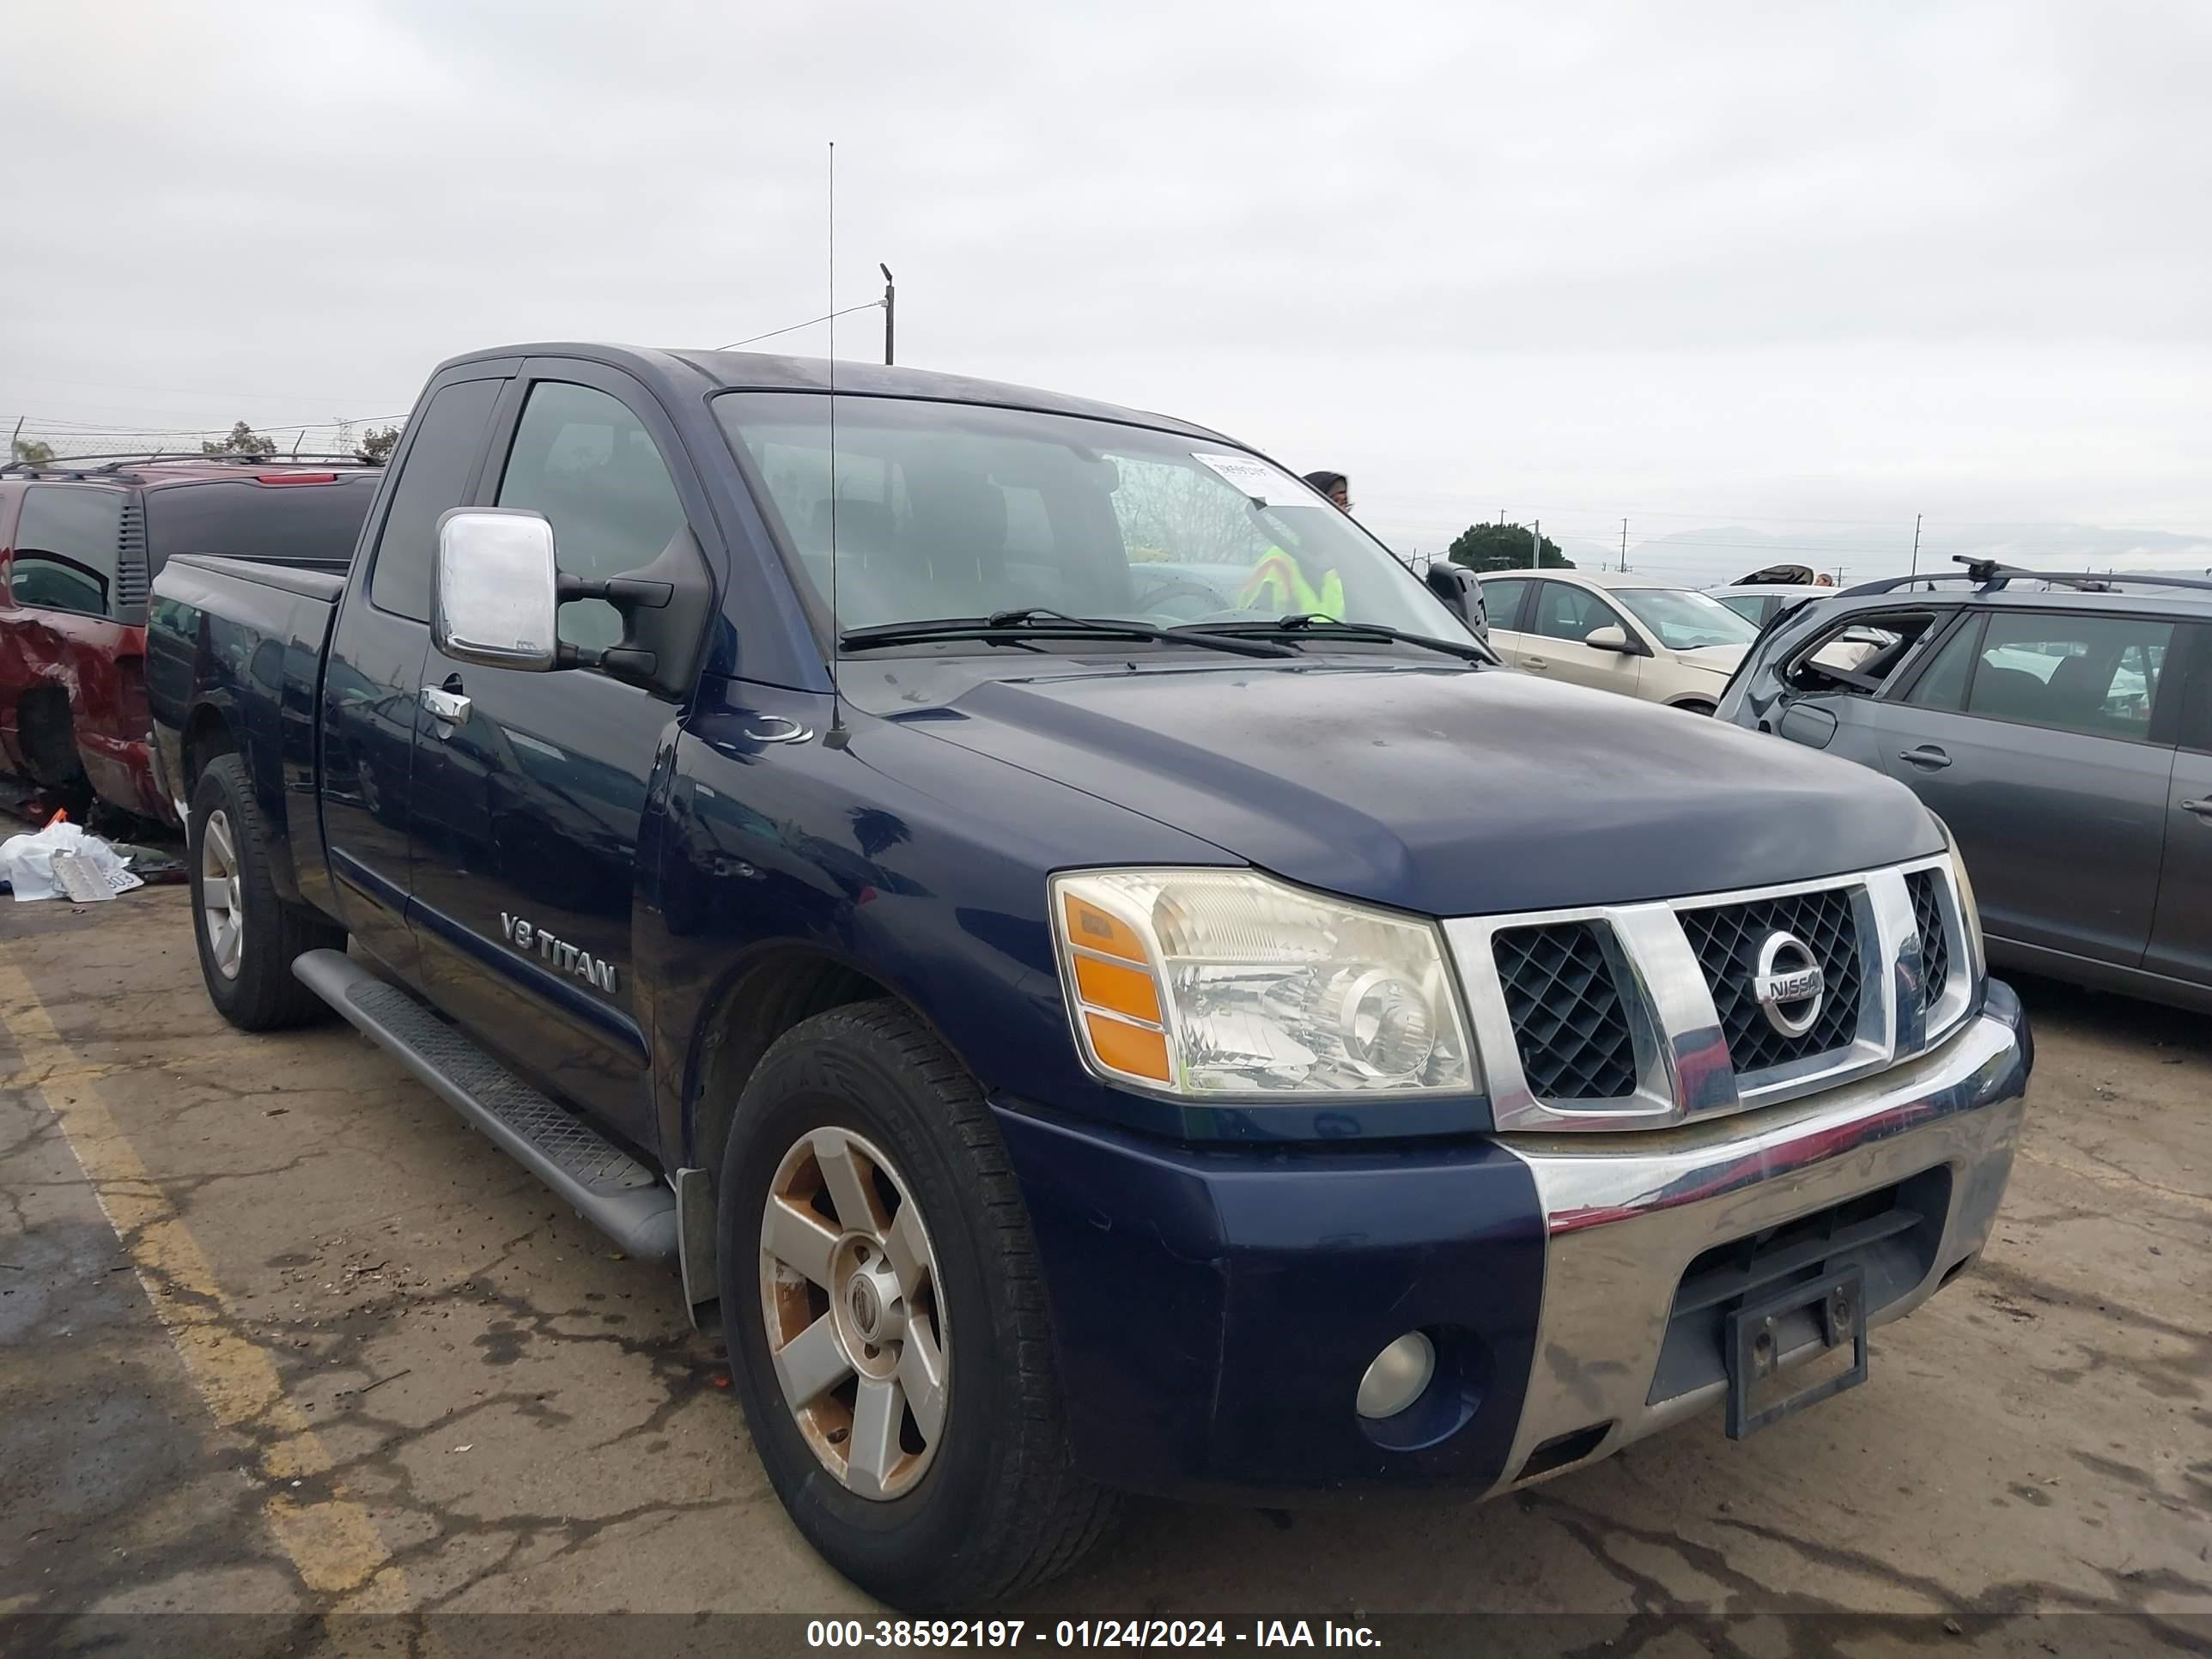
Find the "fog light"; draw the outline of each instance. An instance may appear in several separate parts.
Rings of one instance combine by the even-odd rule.
[[[1413,1404],[1427,1387],[1435,1371],[1435,1350],[1429,1338],[1419,1330],[1404,1334],[1383,1348],[1370,1364],[1360,1382],[1355,1406],[1359,1416],[1374,1420],[1392,1417]]]

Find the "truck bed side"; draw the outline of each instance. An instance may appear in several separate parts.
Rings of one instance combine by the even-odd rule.
[[[328,888],[315,796],[316,696],[323,655],[345,579],[343,574],[211,556],[179,556],[168,561],[155,580],[148,629],[146,678],[158,772],[182,817],[198,773],[215,755],[231,750],[242,755],[271,836],[272,877],[281,896],[329,909]]]

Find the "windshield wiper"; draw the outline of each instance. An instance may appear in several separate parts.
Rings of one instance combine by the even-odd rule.
[[[1256,639],[1243,639],[1115,619],[1075,617],[1042,606],[995,612],[985,617],[885,623],[843,632],[839,640],[846,650],[950,640],[974,639],[990,643],[1026,644],[1040,638],[1101,638],[1185,644],[1251,657],[1279,657],[1297,654],[1291,647]]]
[[[1174,631],[1182,637],[1201,632],[1224,637],[1252,640],[1310,637],[1325,640],[1389,641],[1417,646],[1477,663],[1495,664],[1500,660],[1493,652],[1471,640],[1464,642],[1413,633],[1377,623],[1343,621],[1319,613],[1299,613],[1265,621],[1193,624]]]

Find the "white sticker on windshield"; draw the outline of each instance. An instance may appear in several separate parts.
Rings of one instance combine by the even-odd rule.
[[[1214,472],[1249,498],[1264,506],[1316,504],[1316,498],[1310,489],[1270,465],[1252,456],[1194,452],[1192,458]]]

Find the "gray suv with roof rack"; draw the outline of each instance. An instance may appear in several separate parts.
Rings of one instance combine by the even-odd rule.
[[[1718,718],[1861,763],[1906,784],[1952,828],[1977,889],[1991,963],[2212,1012],[2212,580],[2150,574],[2046,573],[1978,562],[1960,573],[1874,582],[1799,605],[1771,623],[1723,696]]]

